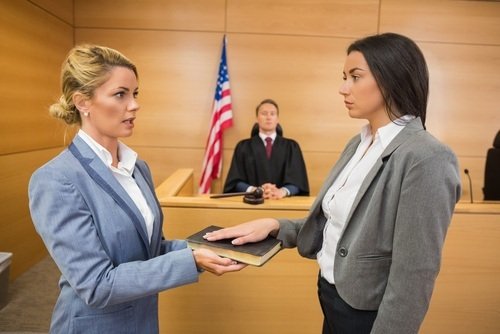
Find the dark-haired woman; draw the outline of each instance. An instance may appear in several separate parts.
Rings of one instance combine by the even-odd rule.
[[[454,153],[425,130],[426,111],[428,92],[428,73],[424,56],[416,44],[408,38],[394,33],[386,33],[360,39],[349,46],[343,72],[344,83],[339,89],[350,117],[368,121],[359,134],[350,140],[330,173],[311,208],[309,216],[303,219],[259,219],[209,234],[205,237],[210,240],[234,237],[234,245],[257,241],[270,234],[282,240],[285,247],[297,247],[301,256],[317,259],[320,269],[318,284],[318,295],[324,315],[323,333],[352,334],[374,333],[383,334],[417,333],[427,311],[435,282],[440,266],[441,252],[448,227],[461,191],[457,161]]]

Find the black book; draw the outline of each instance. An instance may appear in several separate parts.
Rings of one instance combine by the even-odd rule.
[[[257,266],[261,266],[266,262],[281,249],[281,242],[275,238],[270,236],[263,240],[258,242],[241,245],[233,245],[230,238],[216,241],[209,241],[204,239],[203,236],[207,233],[221,229],[221,227],[215,226],[212,225],[190,236],[186,239],[190,248],[194,249],[205,248],[210,249],[218,255],[223,257],[230,258],[239,262]]]

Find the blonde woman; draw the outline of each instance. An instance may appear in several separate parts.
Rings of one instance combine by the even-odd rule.
[[[201,271],[206,270],[219,275],[231,271],[239,270],[244,266],[205,250],[192,251],[182,240],[163,240],[162,235],[162,212],[155,194],[150,170],[131,148],[120,142],[119,138],[131,136],[139,113],[138,94],[138,78],[136,66],[122,54],[110,48],[93,45],[81,45],[71,50],[62,67],[62,97],[50,109],[50,115],[81,127],[69,147],[34,173],[29,184],[30,210],[35,227],[61,272],[60,294],[52,316],[51,333],[158,333],[158,292],[197,281]]]

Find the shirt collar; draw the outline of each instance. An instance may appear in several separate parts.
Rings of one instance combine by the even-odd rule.
[[[411,120],[415,119],[415,116],[411,115],[405,115],[395,120],[390,122],[386,125],[378,129],[375,135],[375,137],[379,139],[381,146],[385,149],[396,136]],[[367,124],[361,128],[361,140],[363,141],[371,136],[371,129],[369,124]]]
[[[119,157],[118,169],[124,169],[131,176],[135,167],[135,163],[137,159],[137,153],[123,143],[119,141],[118,144],[118,159]],[[96,141],[84,131],[81,128],[78,132],[78,136],[80,136],[90,147],[103,162],[107,166],[111,169],[112,158],[111,153],[105,148]]]
[[[265,143],[265,140],[267,137],[271,137],[272,139],[273,144],[277,135],[277,133],[275,132],[269,135],[265,134],[261,132],[259,132],[259,136]]]

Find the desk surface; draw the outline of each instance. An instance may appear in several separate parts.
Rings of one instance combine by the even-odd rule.
[[[253,205],[244,203],[241,196],[225,198],[211,198],[207,195],[197,195],[193,196],[168,196],[159,198],[160,205],[164,207],[187,207],[210,208],[243,209],[268,210],[282,210],[303,211],[307,212],[310,208],[316,197],[312,196],[299,196],[286,198],[279,200],[266,200],[263,204]],[[455,208],[455,213],[472,214],[500,214],[500,203],[480,202],[473,203],[463,202],[458,202]]]
[[[224,198],[211,198],[207,195],[201,195],[199,196],[172,196],[159,198],[160,204],[161,206],[174,207],[192,207],[215,208],[247,209],[264,210],[289,210],[308,211],[316,197],[301,196],[291,197],[279,200],[267,200],[262,204],[255,205],[244,203],[241,196]]]
[[[193,194],[193,169],[179,169],[160,185],[157,189],[157,193],[161,206],[166,207],[184,207],[211,208],[268,210],[280,210],[303,211],[307,212],[316,198],[315,196],[298,196],[290,197],[279,200],[266,200],[263,204],[253,205],[244,203],[241,196],[222,198],[210,198],[209,195],[201,195]],[[455,213],[472,214],[500,214],[500,201],[482,202],[478,202],[470,203],[463,200],[456,204]]]

